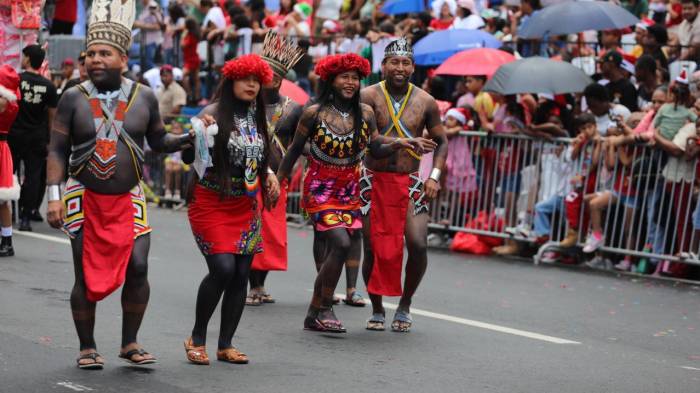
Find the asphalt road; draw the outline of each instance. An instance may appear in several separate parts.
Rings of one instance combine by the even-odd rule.
[[[194,243],[184,213],[152,208],[149,214],[154,227],[150,263],[151,299],[139,338],[144,347],[160,359],[157,365],[142,368],[130,367],[118,359],[121,323],[118,293],[98,305],[96,334],[99,350],[107,361],[104,371],[82,371],[74,367],[78,343],[71,320],[68,300],[74,274],[69,249],[61,233],[38,224],[33,232],[53,237],[47,239],[15,234],[16,257],[0,259],[0,392],[378,392],[700,392],[700,290],[697,286],[596,273],[589,270],[533,265],[527,262],[474,257],[431,251],[428,272],[414,302],[414,330],[407,334],[365,331],[364,326],[371,310],[337,306],[337,313],[350,332],[341,337],[302,331],[302,324],[314,277],[311,253],[312,233],[306,230],[290,229],[290,271],[270,274],[267,285],[278,304],[246,309],[233,343],[250,356],[250,365],[230,365],[214,361],[210,367],[188,365],[182,345],[193,325],[196,288],[205,273],[205,264]],[[217,342],[219,311],[210,322],[209,342]]]

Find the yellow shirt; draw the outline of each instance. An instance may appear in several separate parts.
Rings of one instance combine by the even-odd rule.
[[[488,118],[492,120],[495,108],[493,100],[489,94],[485,92],[480,92],[476,97],[474,103],[474,109],[479,113],[485,113]]]

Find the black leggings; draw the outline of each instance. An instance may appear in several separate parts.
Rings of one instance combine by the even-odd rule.
[[[194,327],[192,331],[192,341],[195,346],[205,345],[208,323],[223,293],[223,300],[221,310],[221,324],[218,345],[219,350],[232,347],[231,343],[242,314],[245,303],[247,284],[253,255],[216,254],[205,257],[209,271],[202,281],[198,291],[196,306],[196,318]]]

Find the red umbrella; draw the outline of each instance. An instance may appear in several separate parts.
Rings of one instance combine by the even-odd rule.
[[[436,74],[461,76],[476,75],[485,75],[489,77],[495,74],[496,70],[502,65],[517,60],[512,54],[497,49],[487,48],[479,48],[477,49],[471,49],[460,52],[450,57],[434,71]]]
[[[305,105],[309,99],[309,95],[301,88],[297,85],[285,79],[283,79],[280,89],[280,95],[286,96],[290,98],[297,103],[301,105]]]

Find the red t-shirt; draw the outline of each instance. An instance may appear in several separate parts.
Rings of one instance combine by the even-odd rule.
[[[453,23],[453,20],[451,19],[448,21],[443,21],[439,19],[433,19],[430,24],[430,27],[434,29],[435,30],[445,30],[449,28]]]
[[[61,21],[75,23],[77,19],[77,0],[56,0],[54,15],[54,19]]]

